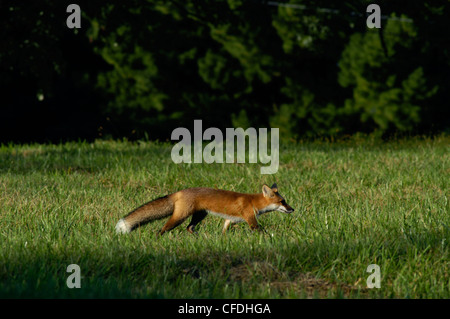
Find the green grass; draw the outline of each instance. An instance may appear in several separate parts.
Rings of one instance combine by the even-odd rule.
[[[280,151],[280,169],[276,175],[260,175],[259,164],[173,164],[170,155],[171,147],[166,144],[117,142],[71,143],[56,145],[4,145],[0,147],[0,298],[304,298],[450,298],[449,256],[450,222],[448,197],[450,176],[449,137],[442,136],[434,139],[410,139],[384,143],[355,137],[341,142],[313,142],[283,145]],[[225,237],[221,235],[222,219],[210,215],[200,224],[198,237],[185,231],[188,222],[159,238],[155,236],[166,220],[155,221],[128,235],[115,235],[114,228],[119,218],[148,200],[189,187],[205,186],[252,193],[259,192],[263,183],[277,182],[281,193],[296,211],[289,215],[276,212],[263,215],[258,221],[266,232],[253,233],[245,223],[232,227]],[[68,264],[79,264],[81,271],[81,289],[69,289],[66,285]],[[370,274],[365,271],[370,264],[378,264],[381,270],[381,289],[367,289],[366,281]]]

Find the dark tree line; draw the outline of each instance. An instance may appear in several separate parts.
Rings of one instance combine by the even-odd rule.
[[[446,32],[450,27],[450,2],[441,0],[428,3],[421,1],[379,1],[383,16],[381,29],[369,29],[366,25],[366,7],[372,1],[281,1],[277,3],[264,1],[199,1],[78,1],[82,11],[82,29],[69,29],[66,24],[68,1],[45,0],[36,2],[1,1],[0,72],[1,107],[0,112],[0,141],[56,141],[72,139],[92,139],[97,137],[168,139],[172,130],[180,126],[191,127],[194,119],[203,119],[204,126],[227,127],[279,127],[282,139],[324,136],[340,136],[357,132],[390,134],[428,134],[449,131],[450,37]]]

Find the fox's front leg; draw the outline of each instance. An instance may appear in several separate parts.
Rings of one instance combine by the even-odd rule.
[[[248,224],[252,230],[260,230],[259,225],[258,225],[256,217],[252,209],[251,213],[246,214],[245,220]]]
[[[231,220],[227,219],[226,221],[225,219],[224,226],[222,232],[224,234],[225,234],[228,228],[231,223]]]

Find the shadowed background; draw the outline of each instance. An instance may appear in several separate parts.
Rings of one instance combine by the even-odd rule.
[[[448,1],[378,1],[383,16],[381,29],[368,29],[366,25],[366,8],[371,1],[291,1],[281,2],[259,1],[130,1],[124,2],[78,1],[82,14],[81,29],[69,29],[66,25],[68,1],[45,0],[33,3],[1,2],[0,38],[0,142],[55,142],[71,140],[103,138],[152,139],[169,140],[172,129],[182,126],[191,128],[194,119],[203,119],[205,127],[279,127],[281,139],[340,137],[358,132],[375,133],[381,136],[431,134],[449,131],[448,113],[450,61],[449,52],[450,6]]]

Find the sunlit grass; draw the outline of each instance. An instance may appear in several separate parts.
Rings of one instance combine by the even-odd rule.
[[[450,298],[449,255],[450,221],[448,200],[450,169],[448,137],[403,140],[384,143],[356,137],[346,142],[309,142],[282,145],[280,152],[280,169],[276,175],[260,175],[259,164],[175,164],[171,161],[169,144],[101,141],[93,143],[70,143],[58,145],[4,145],[0,147],[0,297],[81,298],[318,298],[334,297],[357,298]],[[118,219],[137,206],[151,199],[189,187],[214,187],[250,193],[259,192],[263,183],[277,182],[281,193],[296,210],[294,214],[270,213],[258,219],[265,232],[252,233],[244,223],[234,226],[225,237],[221,235],[222,219],[210,215],[200,224],[198,236],[193,236],[184,230],[187,223],[158,239],[154,236],[166,220],[161,220],[147,225],[130,234],[119,236],[113,232]],[[66,267],[72,263],[80,265],[82,289],[68,289]],[[382,280],[380,289],[367,289],[368,264],[380,265]]]

